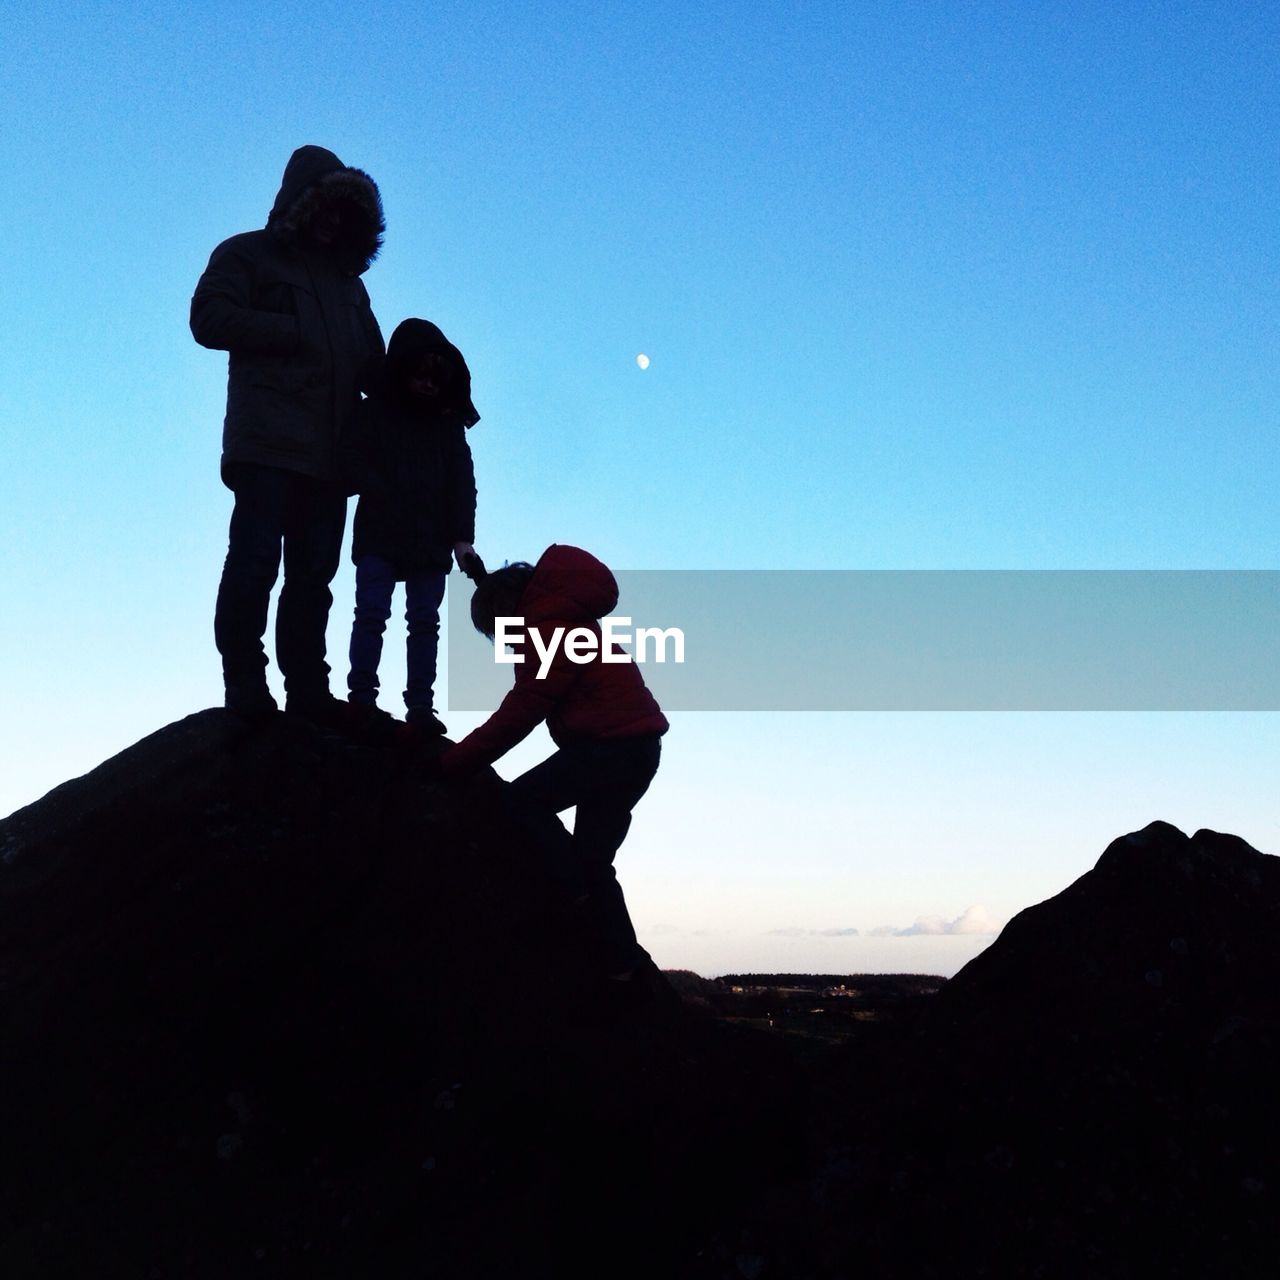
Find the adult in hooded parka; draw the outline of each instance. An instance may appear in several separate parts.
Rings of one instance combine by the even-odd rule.
[[[265,228],[233,236],[216,247],[191,299],[190,326],[200,345],[229,352],[228,392],[221,461],[222,478],[235,495],[228,548],[215,609],[215,640],[222,659],[226,707],[252,718],[277,709],[264,677],[267,661],[263,646],[270,596],[283,556],[284,578],[277,609],[276,657],[284,678],[287,710],[320,720],[340,719],[342,706],[329,693],[325,633],[346,519],[346,496],[339,472],[339,448],[362,391],[371,387],[385,348],[361,277],[378,253],[385,227],[379,190],[367,173],[344,165],[332,151],[305,145],[292,154]]]

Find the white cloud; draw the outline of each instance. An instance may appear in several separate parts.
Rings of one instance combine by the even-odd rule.
[[[860,930],[853,928],[805,929],[798,926],[791,926],[767,931],[767,936],[794,938],[817,937],[846,937],[859,936]]]
[[[905,928],[882,926],[871,931],[871,936],[880,937],[994,935],[1003,927],[1002,923],[993,918],[982,905],[972,905],[958,917],[949,921],[938,915],[920,916],[912,925]]]
[[[964,913],[953,922],[947,931],[953,934],[994,934],[999,932],[1003,926],[1003,922],[998,921],[987,912],[986,908],[980,905],[974,905],[966,909]]]

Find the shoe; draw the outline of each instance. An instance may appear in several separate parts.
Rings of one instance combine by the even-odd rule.
[[[429,736],[433,735],[444,736],[448,733],[447,728],[431,707],[412,707],[407,710],[405,722],[414,727],[415,733],[419,733]]]
[[[346,734],[354,724],[354,716],[347,704],[327,695],[317,698],[286,697],[285,714],[289,719],[303,722],[325,731]]]
[[[349,694],[345,704],[348,716],[354,721],[391,721],[399,724],[391,714],[378,706],[376,700],[365,700]]]
[[[373,742],[391,739],[400,724],[390,714],[373,705],[349,703],[327,694],[320,697],[291,698],[286,701],[285,714],[309,723],[322,730],[336,733],[360,742]]]
[[[230,713],[249,724],[261,724],[275,716],[280,708],[264,684],[261,688],[229,685],[225,690],[224,707]]]
[[[372,704],[347,703],[347,714],[355,735],[366,741],[389,741],[396,739],[405,726],[390,713]]]

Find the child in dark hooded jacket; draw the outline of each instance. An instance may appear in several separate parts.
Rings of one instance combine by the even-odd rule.
[[[352,554],[356,567],[356,603],[350,647],[349,702],[375,707],[383,637],[397,581],[405,584],[407,635],[406,721],[438,734],[446,732],[434,709],[440,605],[453,558],[465,572],[478,562],[473,548],[476,499],[473,462],[465,432],[480,419],[471,399],[470,373],[462,355],[433,323],[407,318],[391,336],[380,392],[362,403],[348,458],[352,488],[360,494],[355,517]]]

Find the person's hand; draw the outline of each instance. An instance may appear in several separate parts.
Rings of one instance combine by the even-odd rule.
[[[482,560],[471,543],[459,542],[454,545],[454,553],[459,569],[474,582],[479,582],[485,575],[485,568]]]

